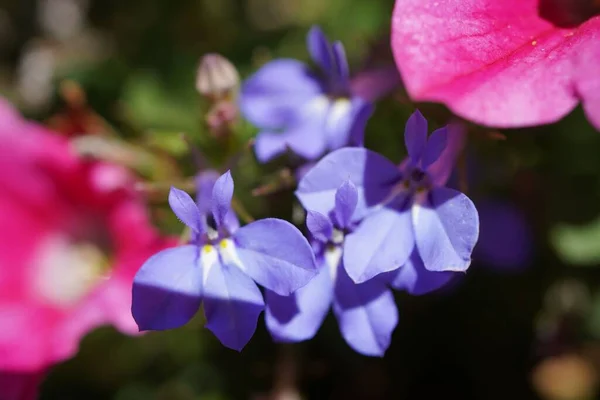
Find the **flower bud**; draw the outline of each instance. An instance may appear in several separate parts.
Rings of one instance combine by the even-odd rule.
[[[221,55],[214,53],[210,53],[203,56],[197,71],[196,82],[196,87],[199,93],[212,99],[217,99],[226,96],[238,86],[240,80],[238,72],[233,64]]]

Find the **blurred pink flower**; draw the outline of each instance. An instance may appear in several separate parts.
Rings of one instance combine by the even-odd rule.
[[[0,400],[37,400],[38,388],[44,377],[44,371],[38,371],[40,372],[26,373],[0,373]]]
[[[592,0],[397,0],[393,15],[392,45],[396,61],[408,92],[417,101],[443,102],[458,115],[484,125],[503,127],[527,126],[554,122],[568,113],[581,101],[589,120],[600,129],[600,8],[600,2]]]
[[[67,140],[34,123],[25,120],[7,103],[0,99],[0,234],[0,346],[0,372],[25,375],[42,371],[52,364],[73,356],[77,351],[80,338],[97,326],[111,324],[124,333],[135,334],[138,330],[131,314],[131,290],[133,277],[138,268],[148,257],[169,244],[167,240],[160,237],[150,224],[143,201],[133,190],[132,178],[122,167],[80,159],[71,149]]]

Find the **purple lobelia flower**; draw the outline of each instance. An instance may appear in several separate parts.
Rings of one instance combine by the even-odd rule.
[[[266,162],[289,149],[305,159],[313,160],[318,158],[328,151],[351,145],[361,145],[365,126],[373,110],[372,104],[357,95],[351,90],[349,69],[343,45],[339,42],[330,43],[318,27],[313,27],[309,32],[307,38],[307,46],[312,59],[318,67],[319,73],[314,73],[306,64],[290,59],[280,59],[269,62],[245,82],[242,87],[239,100],[242,113],[251,122],[260,128],[255,144],[255,152],[259,161]]]
[[[210,204],[204,203],[199,207],[188,194],[175,188],[170,189],[169,203],[176,216],[194,232],[190,244],[161,251],[146,261],[134,277],[132,314],[141,330],[161,330],[179,327],[188,322],[197,311],[202,300],[206,318],[206,327],[212,331],[225,346],[238,350],[242,349],[254,333],[258,317],[265,305],[257,283],[281,295],[289,295],[299,288],[307,284],[317,273],[314,255],[308,242],[292,224],[278,219],[262,219],[240,228],[236,218],[232,218],[231,202],[234,186],[230,173],[226,172],[214,182]],[[204,183],[211,184],[208,177]]]
[[[326,214],[308,210],[307,219],[307,226],[314,239],[313,244],[320,269],[318,276],[291,296],[285,297],[271,291],[266,291],[267,307],[265,317],[267,326],[275,340],[287,342],[300,341],[312,338],[319,328],[332,304],[342,334],[347,343],[357,352],[372,356],[382,356],[390,344],[392,333],[398,322],[398,314],[393,295],[385,280],[378,277],[357,285],[351,280],[343,266],[343,255],[348,249],[348,244],[345,238],[353,232],[357,225],[352,218],[357,205],[358,195],[356,187],[349,181],[344,181],[335,193],[333,210]]]
[[[470,266],[472,252],[478,238],[479,224],[477,211],[469,198],[458,191],[444,187],[450,165],[440,165],[453,157],[442,157],[447,141],[448,131],[447,127],[436,130],[427,138],[427,122],[417,110],[406,123],[405,140],[409,156],[399,167],[380,155],[364,148],[347,148],[338,150],[326,156],[300,181],[296,194],[306,209],[325,213],[333,207],[332,194],[342,182],[348,179],[355,183],[359,194],[357,208],[353,217],[356,221],[362,220],[356,229],[346,237],[346,250],[343,255],[343,263],[349,275],[355,283],[362,283],[381,273],[393,271],[409,262],[422,261],[424,269],[435,272],[464,271]]]

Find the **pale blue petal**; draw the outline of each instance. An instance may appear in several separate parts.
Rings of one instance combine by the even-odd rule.
[[[295,193],[297,197],[305,208],[326,215],[335,208],[335,194],[340,186],[349,179],[356,186],[358,194],[358,201],[353,220],[358,221],[374,207],[384,200],[390,193],[393,186],[403,177],[395,165],[384,157],[367,149],[359,148],[343,148],[329,154],[316,164],[301,180]]]
[[[395,271],[391,272],[391,284],[395,289],[402,290],[414,295],[420,295],[434,291],[444,286],[448,283],[455,277],[457,273],[451,272],[436,272],[430,271],[425,268],[416,248],[410,257],[404,265]]]
[[[339,324],[342,335],[346,341],[355,351],[368,356],[383,356],[391,342],[392,334],[398,322],[398,313],[393,294],[382,281],[375,279],[356,285],[345,272],[343,267],[340,267],[335,285],[335,291],[333,305],[333,309]]]
[[[265,321],[268,329],[274,340],[282,342],[296,342],[310,339],[315,335],[322,323],[331,305],[333,290],[333,283],[327,266],[323,266],[318,275],[303,287],[290,296],[281,296],[272,291],[266,290],[266,302]]]
[[[306,111],[298,111],[302,116],[301,120],[287,127],[281,132],[276,132],[264,131],[259,133],[256,139],[254,147],[257,160],[263,163],[267,162],[284,153],[289,149],[298,155],[308,160],[315,159],[319,157],[325,152],[327,147],[325,133],[325,119],[327,115],[328,107],[311,107],[309,104]]]
[[[336,192],[335,199],[335,212],[334,212],[337,222],[341,228],[345,228],[349,226],[352,220],[352,218],[358,202],[358,193],[355,185],[347,179],[339,188]]]
[[[313,252],[308,242],[298,229],[290,223],[281,219],[268,218],[251,223],[241,228],[234,234],[233,238],[236,245],[236,251],[246,273],[258,283],[266,288],[284,296],[289,295],[309,282],[318,272]]]
[[[200,258],[199,247],[192,245],[184,246],[166,249],[156,254],[146,261],[134,277],[132,292],[132,314],[141,331],[148,330],[162,330],[180,327],[189,321],[197,311],[200,305],[202,293],[202,269]]]
[[[246,345],[253,335],[256,329],[258,317],[264,308],[264,302],[261,292],[254,282],[235,265],[226,265],[217,263],[210,270],[207,275],[204,304],[204,310],[206,318],[206,326],[221,342],[226,347],[240,351]]]
[[[425,149],[427,140],[428,126],[427,121],[420,112],[419,110],[417,110],[408,118],[405,128],[405,143],[408,154],[414,164],[417,164],[420,160]]]
[[[203,229],[202,218],[199,210],[196,204],[189,194],[181,190],[174,187],[171,187],[168,198],[169,205],[174,213],[180,221],[197,233],[202,233]]]
[[[466,271],[471,262],[471,254],[478,238],[479,230],[479,220],[477,211],[471,200],[463,194],[455,190],[446,188],[435,188],[429,194],[427,202],[422,205],[414,205],[412,212],[416,244],[426,269],[433,271]]]
[[[325,122],[325,133],[327,144],[329,150],[335,150],[347,146],[356,146],[361,144],[366,124],[373,111],[373,105],[358,97],[355,97],[350,100],[344,99],[333,100],[328,110],[327,119]]]
[[[348,274],[354,282],[359,283],[365,282],[382,273],[392,271],[406,263],[414,247],[414,238],[412,229],[410,212],[398,209],[383,208],[372,213],[363,220],[354,231],[346,236],[343,257],[345,267]]]
[[[218,228],[225,227],[228,213],[232,212],[231,205],[234,189],[234,183],[230,171],[227,171],[217,179],[214,185],[212,195],[212,210],[214,218]]]
[[[307,227],[310,232],[314,238],[322,242],[328,242],[331,237],[333,233],[333,226],[329,218],[320,213],[309,210],[307,213],[306,222]]]
[[[295,124],[301,116],[301,111],[310,100],[324,93],[321,82],[310,70],[308,66],[295,60],[287,59],[278,59],[266,64],[242,85],[239,100],[240,108],[242,113],[250,122],[263,129],[278,129]]]

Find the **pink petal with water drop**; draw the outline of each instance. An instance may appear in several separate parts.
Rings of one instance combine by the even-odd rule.
[[[591,122],[600,128],[600,107],[597,88],[600,84],[598,65],[600,42],[600,16],[595,16],[577,26],[559,27],[539,16],[537,0],[397,0],[393,14],[392,48],[407,91],[417,101],[441,102],[462,117],[484,125],[500,127],[513,127],[537,125],[556,121],[568,113],[581,101]]]

